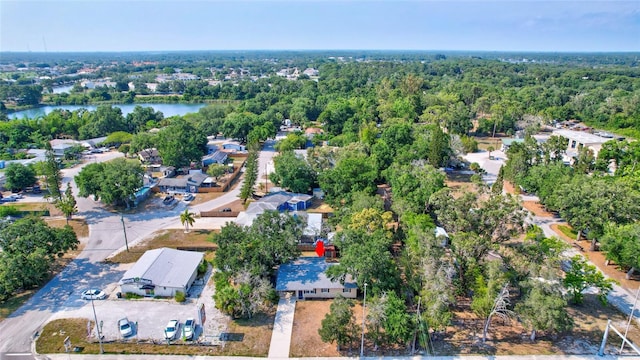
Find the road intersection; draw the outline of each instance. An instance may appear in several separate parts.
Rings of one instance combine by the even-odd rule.
[[[62,271],[46,284],[20,308],[0,323],[0,360],[6,358],[31,358],[33,341],[45,324],[65,312],[84,314],[90,303],[78,299],[79,290],[87,288],[103,288],[118,281],[125,271],[119,265],[104,263],[105,258],[125,249],[125,234],[123,230],[123,221],[126,228],[128,245],[132,246],[159,230],[166,229],[181,228],[179,215],[187,205],[183,202],[179,202],[176,207],[132,214],[121,214],[106,210],[100,202],[77,196],[78,191],[73,179],[88,162],[80,166],[62,171],[63,177],[63,189],[67,183],[71,183],[79,211],[78,216],[84,218],[89,228],[89,236],[80,240],[84,247],[81,253]],[[191,211],[198,212],[220,207],[237,200],[242,184],[242,179],[236,187],[218,198],[190,207]],[[259,158],[259,179],[272,169],[275,141],[271,140],[266,142]],[[110,152],[93,156],[90,162],[105,162],[124,155],[118,152]],[[232,218],[223,218],[215,221],[201,221],[195,228],[218,228]],[[43,202],[42,197],[29,197],[24,201]]]

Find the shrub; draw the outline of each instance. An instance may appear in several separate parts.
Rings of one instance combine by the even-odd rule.
[[[140,295],[135,293],[128,292],[126,293],[125,294],[125,298],[128,299],[139,299],[144,297]]]
[[[6,205],[1,207],[0,208],[0,217],[15,216],[19,215],[21,213],[16,207],[11,205],[7,206]]]
[[[208,263],[207,261],[203,259],[203,260],[199,265],[197,271],[198,275],[200,276],[206,273],[206,272],[208,268]]]
[[[463,149],[464,152],[469,153],[474,153],[478,151],[478,142],[472,137],[463,135],[462,137],[461,135],[461,141]]]
[[[186,297],[185,293],[184,293],[180,291],[176,291],[175,296],[175,301],[179,303],[181,303],[186,301]]]

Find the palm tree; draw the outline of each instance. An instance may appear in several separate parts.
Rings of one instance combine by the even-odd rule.
[[[180,215],[180,219],[181,223],[185,226],[185,233],[189,233],[189,227],[192,226],[195,221],[194,215],[196,214],[190,212],[188,211],[190,210],[186,209]]]

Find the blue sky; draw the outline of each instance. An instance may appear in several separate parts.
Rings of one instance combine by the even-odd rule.
[[[542,51],[640,51],[640,1],[526,1],[514,0],[492,1],[397,1],[393,0],[361,1],[357,0],[295,1],[215,1],[139,0],[135,1],[67,0],[0,0],[0,51],[45,51],[71,51],[152,51],[156,50],[325,49]]]

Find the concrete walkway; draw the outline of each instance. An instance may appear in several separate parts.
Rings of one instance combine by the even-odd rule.
[[[294,317],[296,301],[296,297],[287,295],[286,297],[280,299],[277,308],[269,351],[268,358],[289,358],[289,354]]]

